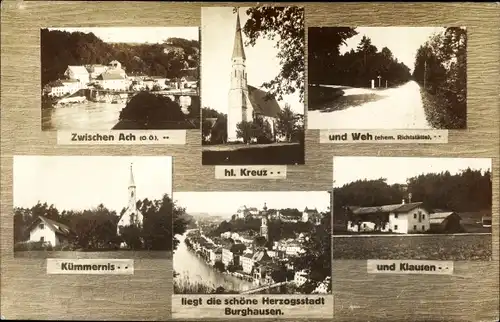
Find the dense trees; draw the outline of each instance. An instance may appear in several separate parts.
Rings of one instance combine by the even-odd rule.
[[[227,115],[210,108],[204,107],[202,110],[202,144],[222,144],[227,142]]]
[[[441,209],[459,212],[466,212],[490,210],[492,205],[492,184],[490,171],[483,172],[469,168],[453,175],[448,172],[423,174],[412,178],[408,178],[406,185],[395,184],[391,185],[387,184],[385,179],[371,180],[360,180],[352,182],[334,190],[334,217],[336,222],[344,220],[345,206],[376,206],[401,203],[402,198],[407,198],[407,193],[412,192],[412,202],[422,202],[431,209]]]
[[[322,217],[320,225],[310,227],[309,231],[311,236],[304,244],[305,253],[293,259],[293,262],[296,270],[309,269],[310,271],[310,279],[317,283],[323,281],[327,276],[331,276],[332,272],[331,243],[332,243],[331,236],[331,229],[332,225],[330,213],[324,213]]]
[[[384,88],[386,79],[388,87],[400,85],[410,80],[411,76],[409,68],[395,58],[389,48],[385,47],[379,51],[377,47],[373,45],[369,37],[363,36],[356,49],[352,49],[344,54],[340,55],[340,46],[346,43],[344,41],[358,34],[354,28],[329,28],[313,27],[308,30],[309,55],[308,64],[310,84],[327,84],[344,85],[358,87],[370,87],[372,79],[376,80],[379,75],[382,81],[381,84]]]
[[[70,33],[64,31],[41,29],[41,51],[42,85],[62,77],[68,65],[77,65],[98,64],[107,65],[113,60],[118,60],[126,70],[127,74],[144,74],[152,76],[166,76],[173,78],[181,76],[182,69],[189,67],[198,67],[199,57],[199,42],[178,38],[166,39],[164,44],[140,44],[108,43],[104,42],[92,33],[74,32]]]
[[[467,79],[466,74],[467,36],[465,28],[451,27],[446,29],[442,33],[438,33],[433,36],[424,44],[417,51],[413,76],[416,80],[422,86],[425,93],[436,111],[431,115],[430,119],[435,127],[449,129],[466,127],[466,97]]]
[[[137,202],[137,207],[144,217],[142,228],[126,227],[122,232],[122,236],[117,236],[116,230],[119,217],[115,211],[111,211],[101,204],[95,208],[79,211],[60,211],[52,205],[38,203],[30,208],[14,208],[14,234],[15,242],[20,242],[28,240],[29,236],[27,229],[32,222],[41,216],[51,219],[66,225],[74,232],[70,242],[70,248],[96,250],[116,247],[121,241],[125,241],[133,249],[166,250],[173,250],[177,245],[172,238],[173,234],[183,234],[190,219],[186,217],[184,209],[177,206],[173,203],[169,196],[165,194],[161,200],[150,200],[146,199]]]
[[[151,92],[143,91],[132,97],[125,107],[121,111],[119,117],[119,122],[114,129],[159,129],[188,128],[191,126],[196,126],[196,124],[189,124],[186,120],[186,116],[182,111],[180,106],[169,98],[162,95],[150,93]]]
[[[277,57],[280,61],[281,68],[280,73],[273,79],[261,85],[280,100],[282,99],[282,95],[291,94],[298,91],[302,102],[304,95],[304,86],[305,80],[304,76],[305,66],[304,56],[305,52],[305,45],[304,8],[291,6],[283,7],[258,6],[247,9],[246,13],[249,17],[242,29],[248,39],[247,45],[253,46],[260,37],[276,41],[276,47],[278,51]]]

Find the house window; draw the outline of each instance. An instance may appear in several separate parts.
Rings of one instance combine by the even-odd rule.
[[[398,225],[394,225],[394,230],[398,230]]]
[[[422,231],[425,231],[425,227],[426,226],[422,225]]]
[[[44,237],[42,237],[44,236],[40,237],[40,242],[44,242]]]
[[[44,228],[44,224],[42,223],[40,224],[39,225],[39,229],[43,230]]]
[[[398,214],[395,214],[394,217],[396,220],[398,218]]]
[[[425,214],[422,214],[422,219],[425,219]]]
[[[415,224],[413,227],[414,230],[417,230],[417,226]]]
[[[417,218],[417,214],[415,213],[414,215],[414,219],[416,219]]]

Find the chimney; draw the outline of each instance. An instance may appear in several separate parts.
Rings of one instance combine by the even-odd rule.
[[[405,203],[405,199],[403,197],[402,202],[403,206]]]

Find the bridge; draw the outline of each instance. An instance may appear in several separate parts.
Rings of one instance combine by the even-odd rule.
[[[239,293],[242,294],[254,294],[267,289],[271,289],[273,288],[280,287],[280,286],[292,283],[292,281],[286,281],[282,282],[260,286],[259,287],[244,291],[245,292]]]
[[[86,96],[89,100],[96,101],[101,101],[110,103],[115,102],[120,102],[127,103],[136,95],[141,91],[115,91],[107,89],[97,89],[89,88]],[[199,97],[199,93],[197,89],[176,89],[174,90],[169,90],[149,91],[149,93],[154,94],[160,95],[168,97],[170,96],[173,101],[180,105],[180,97],[187,97],[194,98]]]

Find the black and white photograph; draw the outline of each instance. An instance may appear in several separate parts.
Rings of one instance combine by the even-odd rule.
[[[484,158],[392,157],[334,157],[333,164],[333,205],[334,230],[333,251],[333,259],[451,260],[490,261],[492,254],[492,190],[491,159]]]
[[[304,118],[305,50],[304,9],[300,7],[281,7],[259,6],[248,8],[216,7],[202,8],[202,77],[201,82],[202,110],[202,165],[287,165],[304,164]]]
[[[162,258],[171,257],[172,241],[172,157],[66,156],[14,156],[14,165],[13,201],[14,207],[14,253],[16,257],[31,258],[70,258],[74,256],[90,258]]]
[[[200,61],[200,31],[198,27],[85,27],[83,28],[49,28],[41,29],[41,94],[42,130],[155,130],[200,129],[199,69]]]
[[[182,209],[183,215],[175,217],[182,221],[179,225],[174,220],[174,249],[173,258],[174,280],[174,294],[331,294],[331,192],[325,191],[300,192],[282,191],[274,192],[270,191],[258,192],[176,192],[174,197],[176,206]]]
[[[365,129],[404,130],[430,130],[465,129],[467,122],[467,32],[465,27],[309,27],[308,32],[308,129],[333,129],[352,130]]]

